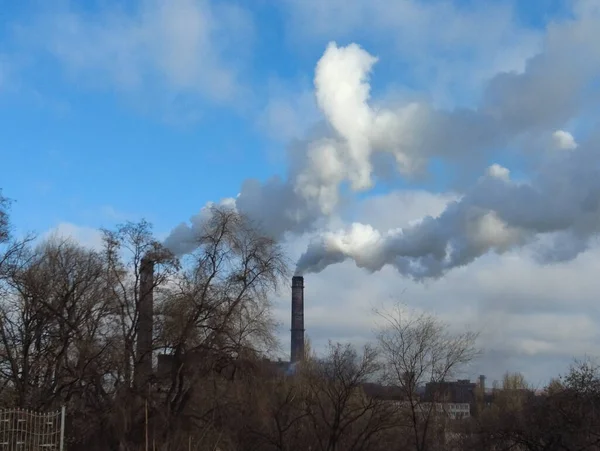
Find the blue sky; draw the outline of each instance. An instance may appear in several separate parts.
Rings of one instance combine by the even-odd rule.
[[[567,218],[582,194],[593,193],[597,186],[578,181],[575,190],[557,188],[559,181],[600,167],[593,134],[598,118],[600,55],[594,43],[600,38],[600,5],[598,0],[262,0],[18,1],[0,1],[0,189],[15,202],[10,213],[17,232],[61,229],[81,239],[91,228],[109,227],[126,220],[148,219],[161,237],[200,211],[207,202],[237,195],[248,177],[264,182],[276,174],[286,179],[288,171],[306,178],[289,180],[283,188],[312,188],[303,192],[329,231],[346,226],[346,236],[326,235],[346,260],[307,278],[307,327],[317,349],[330,338],[360,342],[369,338],[372,324],[365,320],[372,303],[407,296],[410,306],[436,312],[458,329],[467,323],[487,325],[482,341],[492,356],[470,371],[498,376],[506,369],[522,371],[536,381],[546,377],[530,363],[561,371],[570,357],[598,349],[600,317],[595,310],[599,248],[591,243],[600,225],[574,216],[565,230],[549,224],[552,214],[514,195],[517,183],[535,181],[541,199]],[[385,245],[386,230],[400,227],[413,232],[415,261],[429,264],[432,272],[441,261],[418,260],[417,244],[441,243],[459,250],[456,264],[440,278],[425,284],[410,280],[402,252],[380,268],[369,258],[374,235]],[[290,200],[267,184],[255,213],[274,223],[282,219],[276,199],[300,203],[297,192]],[[570,243],[583,251],[556,265],[539,264],[539,246]],[[489,208],[473,229],[442,214],[451,200],[463,199],[457,215],[470,213],[472,205]],[[284,242],[293,260],[303,253],[314,234],[302,231]],[[329,159],[322,139],[334,140],[336,152],[356,151],[355,160],[342,153],[339,172]],[[371,162],[372,188],[354,193],[351,187]],[[347,196],[328,211],[332,184]],[[375,160],[381,156],[388,165],[397,158],[407,166],[384,171]],[[284,324],[288,316],[286,292],[275,308]],[[428,230],[418,228],[419,220],[428,215],[441,218]],[[368,78],[362,73],[371,55],[378,58]],[[362,102],[359,92],[368,83],[372,98]],[[318,63],[322,69],[318,87],[313,83]],[[347,228],[352,220],[373,228]],[[361,114],[373,119],[365,129]],[[570,152],[557,155],[554,147]]]
[[[199,119],[190,121],[185,117],[167,118],[169,112],[160,109],[178,108],[152,99],[131,99],[144,93],[120,92],[118,87],[109,85],[87,86],[87,81],[72,77],[63,65],[26,36],[41,14],[49,14],[35,1],[27,5],[11,2],[11,8],[2,16],[2,50],[9,62],[10,77],[0,96],[0,120],[3,125],[2,153],[4,162],[11,170],[4,173],[2,184],[4,193],[17,201],[12,209],[13,219],[19,229],[45,230],[64,220],[93,226],[111,224],[116,219],[104,213],[112,209],[120,216],[133,219],[145,217],[155,223],[158,230],[166,230],[195,212],[207,201],[236,194],[243,179],[249,176],[264,178],[283,170],[281,162],[268,157],[264,149],[276,146],[266,138],[253,120],[257,110],[240,111],[200,99],[190,107],[193,115],[200,115]],[[273,75],[295,77],[303,68],[292,57],[266,63],[268,52],[282,52],[273,38],[270,46],[257,45],[256,63],[245,66],[253,79],[246,88],[261,87],[265,78]],[[85,10],[73,7],[77,14],[90,14],[90,21],[99,6],[90,4]],[[269,40],[281,30],[275,24],[264,30],[264,39]],[[272,23],[271,12],[265,19],[265,24]],[[25,27],[27,31],[14,31],[18,27]],[[282,145],[277,143],[278,152],[283,152]]]

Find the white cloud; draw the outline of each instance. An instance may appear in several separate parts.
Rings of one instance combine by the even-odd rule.
[[[316,104],[310,84],[306,83],[299,83],[292,85],[281,80],[273,79],[268,84],[267,104],[259,116],[258,123],[259,127],[265,131],[268,136],[282,143],[287,143],[294,139],[300,139],[305,136],[309,128],[321,117]]]
[[[488,176],[497,178],[505,181],[509,181],[510,177],[510,170],[502,166],[497,164],[494,164],[487,168],[486,173]]]
[[[562,130],[558,130],[553,133],[552,137],[555,147],[560,150],[572,150],[576,148],[577,144],[572,134],[566,131]]]
[[[72,8],[52,11],[38,17],[33,23],[19,26],[19,38],[46,50],[64,64],[71,76],[93,86],[111,87],[143,97],[162,96],[171,103],[179,102],[179,95],[184,94],[188,97],[187,104],[194,96],[219,102],[232,100],[240,94],[239,78],[237,61],[243,58],[253,35],[252,21],[246,11],[232,4],[214,4],[207,0],[144,0],[127,11],[114,5],[91,13]]]
[[[99,229],[85,226],[80,226],[72,223],[62,222],[55,227],[46,232],[39,237],[43,240],[48,238],[55,237],[67,239],[71,239],[83,246],[98,250],[102,247],[102,233]]]
[[[124,213],[115,209],[112,205],[104,205],[99,209],[99,213],[104,217],[111,220],[120,221],[125,221],[131,219],[132,215]]]
[[[388,58],[402,61],[416,83],[430,92],[435,100],[436,106],[452,106],[458,103],[464,105],[477,99],[477,94],[483,83],[499,72],[508,71],[523,72],[527,58],[539,51],[541,44],[541,32],[518,26],[511,4],[485,1],[471,3],[467,6],[458,2],[436,0],[432,1],[406,0],[392,2],[384,0],[357,0],[350,2],[339,0],[322,1],[316,0],[286,0],[291,32],[297,42],[309,38],[319,41],[334,39],[344,41],[360,36],[378,42],[387,42],[390,48],[385,50]]]

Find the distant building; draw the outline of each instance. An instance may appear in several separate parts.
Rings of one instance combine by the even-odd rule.
[[[420,402],[415,405],[415,410],[424,414],[432,414],[437,417],[444,417],[455,420],[465,419],[471,417],[471,405],[468,403],[460,403],[440,402],[436,403],[426,402]],[[407,401],[396,401],[396,404],[401,408],[406,410],[410,408],[410,403]]]
[[[291,376],[295,374],[302,362],[274,361],[266,359],[242,358],[230,360],[223,360],[216,365],[212,365],[211,370],[216,372],[229,379],[234,379],[239,372],[251,373],[266,378],[274,377],[283,375],[287,376]],[[178,364],[174,355],[164,354],[159,354],[156,375],[156,381],[165,381],[172,377],[172,372],[177,370],[177,366],[183,364],[184,372],[188,372],[192,374],[197,370],[202,368],[202,363],[206,360],[206,356],[202,353],[192,351],[181,357]]]
[[[404,399],[404,393],[400,387],[392,386],[388,386],[376,383],[365,383],[362,387],[365,394],[366,395],[371,398],[378,399],[386,401],[394,401],[398,402]]]
[[[471,404],[475,402],[476,398],[476,394],[477,384],[467,379],[465,380],[434,382],[430,382],[426,384],[425,389],[424,400],[428,402],[441,402],[465,404],[463,403]]]
[[[468,403],[444,403],[441,407],[442,411],[451,419],[460,419],[467,418],[471,416],[471,405]]]
[[[410,401],[406,396],[404,390],[397,386],[389,386],[373,383],[363,384],[363,389],[365,394],[370,397],[380,399],[394,404],[403,410],[409,410],[412,402],[417,411],[427,415],[432,414],[437,417],[444,417],[453,420],[463,419],[471,417],[472,413],[472,406],[475,400],[475,390],[476,384],[471,383],[467,380],[452,382],[445,382],[440,385],[431,384],[426,384],[425,387],[417,387],[415,391],[415,397]],[[446,390],[449,395],[444,398],[434,396],[436,389]]]

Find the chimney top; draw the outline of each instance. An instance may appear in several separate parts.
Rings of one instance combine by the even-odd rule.
[[[140,266],[149,266],[154,265],[154,259],[150,252],[149,252],[142,256],[140,263]]]
[[[304,277],[302,276],[293,276],[292,279],[292,286],[295,287],[304,287]]]

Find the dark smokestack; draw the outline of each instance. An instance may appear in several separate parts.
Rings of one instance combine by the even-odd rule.
[[[140,266],[139,299],[139,313],[137,335],[136,364],[135,373],[136,385],[140,387],[144,386],[149,380],[152,373],[152,363],[153,315],[153,296],[154,274],[154,262],[149,256],[144,256],[141,261]]]
[[[291,317],[291,362],[293,363],[304,359],[304,278],[301,276],[294,276],[292,279],[292,294]]]
[[[485,375],[480,375],[479,378],[479,383],[482,394],[485,394],[485,382],[486,378]]]

